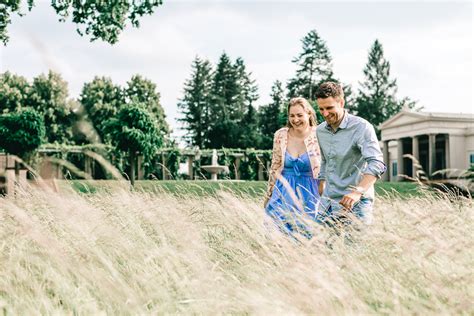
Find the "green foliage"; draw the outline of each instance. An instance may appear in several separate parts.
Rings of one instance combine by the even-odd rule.
[[[90,121],[94,127],[98,135],[102,141],[106,141],[105,125],[107,120],[115,116],[121,105],[125,103],[125,99],[121,87],[114,84],[110,78],[102,77],[96,77],[90,82],[84,84],[79,100],[82,106],[81,114],[85,119]]]
[[[209,148],[233,147],[237,145],[239,134],[239,123],[243,116],[243,104],[239,103],[240,95],[240,88],[237,79],[237,74],[236,70],[227,54],[223,53],[220,58],[214,74],[212,89],[212,104],[210,114],[212,120],[209,126]]]
[[[332,59],[325,41],[320,37],[316,30],[312,30],[301,40],[302,44],[302,52],[291,61],[297,65],[296,76],[289,80],[287,87],[288,91],[288,98],[299,96],[304,97],[313,101],[317,88],[321,82],[330,80],[334,81],[334,76],[332,68]]]
[[[130,104],[122,107],[114,118],[110,119],[107,123],[107,131],[109,131],[112,142],[119,149],[126,152],[143,154],[145,156],[153,155],[158,147],[162,145],[163,140],[160,136],[156,120],[153,117],[147,110],[145,106],[141,104]]]
[[[258,132],[258,119],[254,103],[258,98],[257,88],[255,81],[251,79],[251,73],[247,72],[243,58],[237,58],[234,64],[227,54],[223,52],[218,62],[215,72],[211,74],[211,66],[208,61],[202,61],[197,57],[193,62],[192,67],[193,71],[191,79],[185,83],[184,96],[179,104],[183,117],[179,120],[185,123],[185,128],[190,134],[187,139],[188,143],[200,146],[202,148],[234,148],[252,146],[257,146],[260,142],[260,136]]]
[[[157,150],[163,143],[163,139],[158,126],[158,123],[144,105],[139,103],[134,103],[121,107],[116,116],[109,120],[106,125],[106,130],[109,134],[111,142],[117,149],[127,153],[129,158],[130,173],[129,176],[133,186],[135,179],[135,167],[137,155],[143,155],[145,163],[150,163]]]
[[[259,161],[257,155],[257,153],[253,150],[248,150],[245,155],[245,159],[242,161],[240,169],[241,173],[241,178],[247,180],[257,180],[258,178],[258,167]]]
[[[42,74],[34,79],[31,87],[30,94],[27,100],[27,104],[43,115],[45,126],[47,126],[46,133],[46,138],[49,143],[73,143],[73,134],[72,127],[76,117],[71,108],[72,103],[67,100],[68,94],[67,82],[63,80],[60,74],[49,71],[47,75]]]
[[[27,80],[23,76],[19,76],[11,73],[7,71],[7,72],[0,74],[0,114],[18,111],[21,108],[27,104],[30,93],[31,87]]]
[[[45,136],[45,128],[42,116],[36,111],[32,109],[24,108],[18,112],[0,115],[0,147],[9,153],[17,155],[23,158],[39,147],[43,143]]]
[[[361,84],[356,102],[356,107],[357,115],[364,118],[374,125],[377,135],[380,140],[380,131],[377,126],[399,112],[405,106],[409,108],[414,108],[416,103],[406,98],[399,102],[396,98],[397,87],[395,79],[390,79],[390,63],[385,59],[381,43],[376,39],[370,50],[367,63],[364,69],[365,80]]]
[[[97,142],[101,141],[107,143],[111,141],[107,129],[108,120],[116,116],[121,107],[130,105],[139,104],[150,114],[157,127],[157,137],[163,141],[168,137],[170,129],[165,119],[164,111],[160,103],[160,96],[153,82],[138,75],[134,75],[127,83],[125,88],[122,89],[119,85],[115,85],[110,78],[102,77],[96,77],[90,82],[85,84],[80,95],[79,102],[83,105],[79,115],[91,122],[97,133],[99,139],[88,137],[89,141]]]
[[[172,179],[178,179],[179,177],[178,173],[179,167],[179,165],[181,161],[181,153],[179,149],[175,147],[168,151],[166,157],[166,166],[170,175]]]
[[[240,133],[236,144],[229,147],[239,147],[243,148],[260,147],[261,137],[258,127],[258,113],[254,105],[255,101],[259,98],[257,85],[256,85],[255,80],[251,79],[251,72],[247,72],[245,64],[242,58],[238,57],[234,65],[236,72],[239,91],[238,102],[237,104],[238,112],[241,113],[239,118],[237,118]]]
[[[133,27],[139,27],[139,17],[152,14],[156,7],[162,4],[162,0],[151,0],[131,1],[127,0],[109,1],[83,0],[81,1],[61,0],[52,0],[51,5],[56,12],[60,17],[59,21],[66,21],[69,16],[72,15],[72,22],[78,25],[77,32],[82,36],[85,34],[91,36],[91,41],[100,39],[112,44],[117,43],[119,35],[126,26],[129,21]],[[8,0],[0,5],[0,40],[6,45],[8,41],[7,27],[11,22],[11,14],[16,13],[20,14],[20,0]],[[28,11],[32,9],[34,5],[34,0],[28,0]]]
[[[47,75],[42,74],[35,78],[31,86],[24,77],[6,72],[0,75],[0,113],[15,113],[26,107],[30,107],[34,109],[43,116],[45,126],[47,126],[46,133],[46,138],[48,142],[67,143],[73,143],[73,134],[72,127],[76,117],[72,110],[72,101],[68,100],[68,94],[67,83],[63,80],[59,74],[50,71]]]
[[[287,85],[288,94],[287,95],[288,99],[295,97],[303,97],[309,100],[315,110],[318,123],[325,121],[319,112],[315,98],[316,91],[319,85],[324,82],[329,81],[340,83],[343,88],[346,103],[345,107],[351,111],[354,109],[354,101],[351,86],[341,83],[335,76],[332,69],[332,58],[326,43],[318,34],[316,30],[311,30],[302,40],[302,51],[292,62],[297,65],[297,69],[295,77],[290,79]],[[286,121],[286,109],[284,115]]]
[[[286,102],[284,88],[281,82],[277,80],[273,83],[271,94],[272,102],[259,108],[259,128],[261,135],[261,143],[260,148],[265,149],[272,149],[273,143],[273,138],[274,134],[278,129],[286,124]]]
[[[202,60],[197,56],[192,63],[192,71],[191,78],[186,81],[184,85],[184,97],[179,101],[178,106],[183,116],[179,121],[184,123],[184,129],[187,133],[184,140],[190,145],[202,148],[207,148],[209,141],[207,134],[211,121],[210,115],[211,99],[212,71],[212,66],[208,60]]]
[[[170,129],[166,121],[166,116],[160,102],[160,95],[156,88],[156,84],[149,80],[139,75],[135,75],[128,81],[123,93],[127,103],[142,103],[152,115],[157,122],[159,131],[163,139],[167,137],[170,131]]]

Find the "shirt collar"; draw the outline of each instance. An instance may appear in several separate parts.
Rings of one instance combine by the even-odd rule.
[[[349,121],[349,114],[347,110],[344,110],[344,116],[339,126],[336,131],[340,129],[344,129],[347,128]],[[326,122],[326,129],[330,130],[328,131],[333,131],[332,127],[328,124]]]
[[[347,110],[344,110],[344,116],[342,121],[338,128],[340,129],[344,129],[347,128],[349,119],[349,114]]]

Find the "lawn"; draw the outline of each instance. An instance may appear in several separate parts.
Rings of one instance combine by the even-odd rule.
[[[135,191],[164,193],[164,192],[173,194],[177,196],[186,195],[195,195],[200,196],[213,195],[222,190],[231,192],[240,196],[244,196],[256,198],[263,196],[267,186],[267,182],[263,181],[234,181],[230,180],[218,181],[182,181],[178,180],[160,181],[146,180],[148,181],[136,181]],[[418,184],[410,182],[377,182],[375,186],[376,192],[379,196],[391,197],[395,196],[400,197],[420,196],[426,188],[422,189]],[[109,190],[113,189],[117,183],[116,181],[101,181],[74,180],[70,181],[60,181],[60,187],[66,187],[70,185],[77,191],[84,193],[93,193],[98,191]]]

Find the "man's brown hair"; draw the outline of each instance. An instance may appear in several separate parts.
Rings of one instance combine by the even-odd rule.
[[[339,98],[343,99],[344,97],[344,93],[342,88],[341,85],[335,82],[328,81],[321,84],[318,88],[316,94],[316,98],[319,99],[319,98],[323,99],[331,97],[335,98]]]

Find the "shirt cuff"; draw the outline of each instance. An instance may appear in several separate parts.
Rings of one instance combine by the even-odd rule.
[[[378,178],[381,178],[381,176],[386,170],[386,164],[380,161],[376,160],[368,163],[366,168],[361,172],[364,174],[369,174],[374,176]]]

